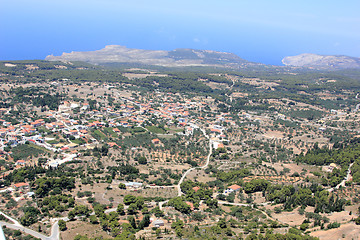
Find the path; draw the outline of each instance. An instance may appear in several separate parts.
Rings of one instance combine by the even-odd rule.
[[[352,167],[354,163],[351,163],[349,166],[348,171],[347,169],[347,174],[343,180],[336,186],[332,188],[326,190],[330,191],[328,192],[333,192],[335,190],[339,189],[341,187],[345,187],[345,183],[350,179],[351,173],[351,167]]]
[[[219,204],[225,205],[224,204],[236,206],[248,206],[254,208],[254,205],[258,205],[265,206],[271,203],[271,202],[260,203],[256,204],[252,203],[250,204],[238,203],[234,203],[223,201],[218,201],[218,205]],[[273,221],[277,221],[282,223],[284,222],[282,222],[277,219],[275,219],[267,214],[266,212],[260,209],[257,208],[255,209],[261,212],[269,219]]]
[[[181,184],[189,173],[194,170],[197,169],[202,169],[206,168],[209,164],[210,158],[212,154],[212,142],[213,141],[209,140],[209,154],[208,154],[206,162],[204,166],[200,167],[194,167],[187,170],[183,175],[177,185],[178,191],[178,196],[181,196],[182,194],[181,188],[180,186]],[[206,138],[209,139],[209,137],[204,130],[200,128],[200,129],[203,133]]]

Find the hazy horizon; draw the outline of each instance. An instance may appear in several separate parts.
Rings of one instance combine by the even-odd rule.
[[[23,0],[11,1],[0,0],[0,60],[44,59],[48,54],[60,55],[64,52],[79,51],[92,51],[101,49],[108,45],[121,45],[131,48],[155,50],[172,50],[178,48],[188,48],[231,52],[246,60],[268,64],[281,65],[282,57],[308,53],[331,55],[346,55],[360,58],[360,34],[358,30],[360,25],[360,1],[346,1],[346,4],[336,1],[303,1],[299,2],[279,1],[273,2],[263,1],[228,1],[224,2],[212,1],[183,1],[179,2],[160,0],[149,2],[144,0],[131,2],[110,0],[100,1],[96,0],[84,1],[47,1],[41,0],[27,1]]]

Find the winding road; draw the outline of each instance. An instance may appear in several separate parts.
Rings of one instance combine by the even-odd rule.
[[[254,208],[255,208],[254,205],[256,204],[252,203],[248,204],[244,203],[234,203],[223,201],[218,201],[218,204],[223,204],[221,205],[227,204],[225,205],[242,206],[248,206]],[[274,221],[278,221],[282,223],[284,223],[274,218],[269,215],[264,211],[260,209],[256,208],[257,210],[261,212],[269,219]],[[264,206],[265,206],[269,204],[271,204],[271,202],[267,202],[263,203],[259,203],[255,205]]]
[[[212,142],[213,141],[209,140],[209,154],[208,154],[206,162],[204,166],[198,167],[194,167],[187,170],[183,175],[179,181],[177,185],[178,191],[178,196],[181,196],[182,194],[181,188],[180,186],[181,184],[189,173],[194,170],[197,169],[202,169],[206,168],[209,164],[210,158],[212,154]],[[203,133],[206,138],[209,139],[209,137],[206,133],[205,130],[201,129],[200,129]]]
[[[25,227],[22,225],[16,220],[11,217],[0,211],[1,216],[2,215],[14,223],[12,223],[1,221],[0,220],[0,225],[9,228],[16,230],[20,230],[20,231],[40,239],[43,240],[59,240],[60,238],[60,233],[58,224],[58,220],[56,220],[52,226],[51,231],[51,235],[49,236],[44,235],[40,233]]]
[[[350,179],[351,173],[351,167],[352,167],[354,163],[351,163],[349,166],[348,171],[347,169],[347,174],[343,180],[336,186],[327,190],[330,192],[334,192],[332,191],[339,189],[341,187],[345,187],[345,183]]]

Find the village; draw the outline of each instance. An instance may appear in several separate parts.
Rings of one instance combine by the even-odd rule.
[[[9,210],[6,214],[16,217],[16,211],[30,202],[39,194],[39,186],[24,178],[8,184],[6,179],[13,174],[31,168],[41,167],[47,171],[67,171],[68,176],[74,176],[74,187],[66,191],[76,202],[93,210],[96,202],[105,206],[104,213],[119,212],[117,206],[125,203],[124,210],[129,213],[133,202],[126,206],[124,198],[129,195],[146,198],[145,205],[148,210],[135,211],[137,221],[141,221],[150,212],[151,227],[137,232],[136,237],[151,237],[157,234],[156,227],[165,234],[170,229],[176,229],[174,223],[196,224],[200,226],[213,226],[225,215],[208,214],[210,203],[204,200],[184,202],[197,217],[191,218],[184,213],[179,214],[176,204],[171,202],[171,198],[187,196],[183,185],[190,185],[194,195],[211,190],[210,199],[217,199],[222,211],[229,212],[231,207],[246,207],[249,214],[261,215],[269,225],[277,221],[286,229],[286,225],[297,226],[291,220],[282,218],[277,205],[271,204],[260,192],[246,193],[245,185],[259,179],[276,184],[305,186],[309,181],[319,182],[328,173],[342,169],[338,164],[332,163],[321,167],[296,163],[290,160],[317,146],[330,148],[334,145],[333,136],[340,134],[350,139],[360,135],[357,127],[359,117],[357,111],[319,109],[323,112],[321,117],[310,120],[293,116],[289,111],[289,106],[300,111],[308,111],[316,107],[294,102],[288,99],[278,100],[266,100],[277,110],[269,113],[253,110],[233,112],[221,110],[227,105],[210,96],[201,96],[160,91],[150,93],[134,90],[127,84],[97,84],[90,82],[76,84],[64,79],[61,84],[52,82],[42,87],[48,91],[54,91],[65,96],[55,110],[21,102],[13,107],[0,109],[1,179],[5,180],[0,192],[7,198],[2,204]],[[44,227],[56,218],[67,221],[67,230],[62,233],[65,239],[72,239],[77,228],[92,229],[92,224],[69,221],[66,208],[58,213],[49,212],[44,223],[34,226],[50,234],[49,229]],[[219,183],[219,172],[236,171],[247,168],[250,172],[235,181]],[[120,217],[119,224],[128,223],[132,213]],[[231,95],[236,99],[241,99],[244,95],[240,91]],[[20,86],[5,84],[2,89],[13,89]],[[99,235],[104,236],[108,235],[98,226]],[[235,235],[244,234],[243,230],[235,229]],[[212,183],[212,188],[204,187],[201,183]],[[8,121],[18,114],[16,121]],[[352,180],[351,174],[344,183]],[[82,175],[77,175],[76,171],[81,171]],[[333,187],[328,186],[329,193]],[[25,87],[33,88],[31,84]]]

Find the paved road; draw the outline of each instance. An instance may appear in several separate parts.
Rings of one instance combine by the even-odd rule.
[[[59,240],[60,238],[60,233],[58,224],[58,220],[55,220],[55,222],[52,226],[51,231],[51,235],[49,236],[44,235],[40,233],[25,227],[21,225],[18,221],[11,217],[0,211],[0,214],[4,216],[14,223],[11,223],[0,221],[0,225],[3,226],[5,226],[12,229],[19,230],[25,233],[40,239],[45,240]]]
[[[58,222],[57,220],[52,226],[51,230],[51,234],[50,237],[46,238],[48,239],[51,240],[59,240],[60,238],[60,232]]]
[[[0,211],[0,214],[7,218],[8,219],[14,223],[12,224],[19,226],[23,226],[19,223],[21,222],[19,222],[13,218]]]
[[[10,228],[15,230],[19,230],[24,233],[28,234],[40,239],[44,240],[48,240],[50,239],[54,240],[57,238],[50,238],[44,235],[30,229],[24,227],[9,223],[0,221],[1,226],[7,226],[5,227]]]

